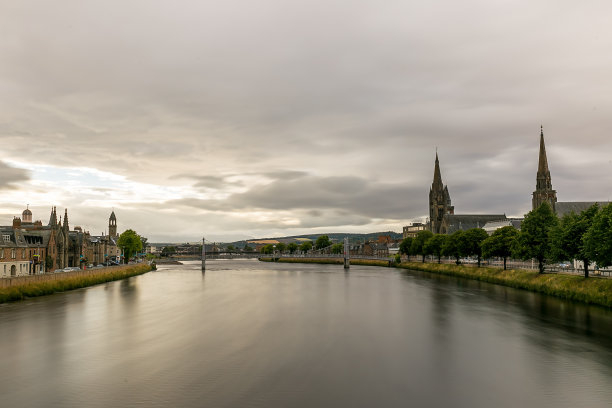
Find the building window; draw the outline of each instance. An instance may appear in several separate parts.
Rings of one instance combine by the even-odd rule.
[[[10,235],[4,234],[3,236],[3,240],[7,242],[10,241]]]
[[[22,258],[26,259],[24,258],[26,258],[26,251],[24,248],[22,251]]]
[[[13,249],[11,251],[11,258],[14,259],[16,258],[16,251],[17,250]]]
[[[4,249],[0,249],[0,258],[4,258]]]

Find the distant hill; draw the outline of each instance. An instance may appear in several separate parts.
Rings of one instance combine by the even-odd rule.
[[[277,237],[269,237],[253,239],[254,240],[277,240],[281,242],[286,241],[290,241],[299,238],[306,238],[315,241],[320,235],[326,235],[334,242],[342,242],[345,237],[348,237],[350,243],[356,243],[371,240],[377,240],[379,236],[384,235],[389,236],[394,240],[402,238],[402,234],[391,231],[384,232],[362,233],[330,233],[308,234]],[[247,241],[245,239],[240,241],[230,242],[225,244],[231,244],[237,247],[241,248],[245,246]]]
[[[270,237],[251,239],[247,241],[260,240],[277,240],[281,242],[287,241],[291,241],[297,238],[306,238],[315,241],[320,235],[326,235],[334,242],[342,242],[345,237],[348,237],[350,243],[358,243],[370,240],[371,241],[377,240],[379,236],[384,235],[389,236],[394,240],[402,238],[402,234],[391,231],[387,231],[385,232],[361,233],[327,233],[311,234],[297,235],[278,237]],[[218,243],[225,245],[232,245],[238,248],[242,248],[246,246],[247,240],[241,240],[237,241]],[[176,243],[149,243],[152,245],[159,247],[181,245]]]

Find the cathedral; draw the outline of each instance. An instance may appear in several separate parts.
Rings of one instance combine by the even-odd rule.
[[[491,232],[485,225],[489,224],[493,230],[502,226],[511,225],[520,228],[520,219],[508,219],[505,214],[455,214],[447,185],[443,184],[437,151],[436,153],[433,182],[429,194],[429,220],[426,227],[432,232],[438,234],[451,234],[458,230],[465,230],[473,228],[484,228],[487,232]],[[536,178],[536,188],[532,195],[532,209],[538,208],[542,203],[547,202],[556,214],[560,217],[571,212],[578,214],[594,204],[605,205],[609,203],[608,201],[589,202],[557,202],[557,195],[552,186],[551,175],[549,170],[544,140],[543,127],[541,127],[540,138],[538,166]]]
[[[595,204],[602,206],[608,204],[608,201],[584,202],[558,202],[556,192],[552,187],[551,177],[548,164],[544,141],[543,128],[541,127],[539,155],[538,168],[536,179],[536,189],[533,193],[532,200],[532,209],[538,208],[543,202],[547,202],[559,217],[572,212],[578,214]]]
[[[451,200],[448,187],[443,184],[440,169],[438,156],[436,152],[434,172],[434,176],[429,195],[429,216],[428,229],[435,234],[451,234],[459,230],[467,230],[473,228],[483,228],[487,223],[497,221],[507,221],[505,214],[454,214],[454,208],[451,204]]]

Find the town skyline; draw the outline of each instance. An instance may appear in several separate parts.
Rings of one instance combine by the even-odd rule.
[[[331,232],[401,231],[402,226],[428,217],[428,195],[437,147],[443,177],[459,213],[499,213],[520,217],[530,210],[536,179],[540,125],[544,128],[552,184],[561,201],[611,200],[612,171],[609,85],[611,32],[606,17],[612,5],[541,2],[536,5],[524,1],[495,4],[472,1],[459,5],[449,1],[431,4],[327,2],[291,3],[267,0],[258,4],[189,4],[177,9],[161,1],[129,5],[111,1],[101,5],[36,4],[26,1],[2,8],[0,26],[4,28],[0,44],[5,60],[0,69],[0,139],[0,216],[8,223],[28,206],[45,224],[51,207],[68,208],[71,220],[93,234],[105,232],[105,221],[114,207],[121,231],[130,227],[153,242],[198,241],[202,236],[217,241]]]

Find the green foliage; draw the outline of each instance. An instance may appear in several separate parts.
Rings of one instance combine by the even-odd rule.
[[[497,268],[473,268],[460,265],[439,264],[425,264],[413,262],[400,264],[402,268],[411,269],[477,280],[541,293],[566,299],[612,307],[612,279],[602,278],[586,279],[580,276],[559,274],[542,274],[521,270],[509,270],[505,271]]]
[[[608,204],[599,211],[594,217],[591,225],[584,237],[584,245],[585,255],[597,263],[598,267],[606,267],[612,265],[612,204]]]
[[[244,250],[246,252],[252,252],[253,250],[253,248],[248,245],[245,245]]]
[[[293,243],[288,244],[287,248],[290,253],[291,254],[292,254],[297,251],[299,247],[298,246],[297,244],[292,242]]]
[[[176,247],[172,246],[167,246],[162,249],[161,255],[162,257],[166,257],[174,255],[176,252]]]
[[[334,254],[342,254],[344,251],[344,247],[343,243],[335,243],[337,244],[333,244],[331,248],[331,252]]]
[[[513,226],[506,226],[496,230],[491,236],[482,241],[481,246],[483,258],[498,257],[502,257],[504,262],[504,270],[506,270],[507,258],[511,256],[516,241],[518,237],[519,233]]]
[[[128,229],[121,234],[117,242],[117,246],[123,250],[124,258],[124,262],[127,263],[132,256],[137,253],[142,249],[142,243],[141,238],[134,230]]]
[[[278,251],[280,253],[284,252],[286,248],[286,246],[283,242],[276,244],[276,251]]]
[[[455,258],[457,264],[459,264],[459,259],[464,253],[464,232],[461,230],[459,230],[448,236],[444,244],[442,249],[443,255],[447,256],[451,256]]]
[[[418,232],[416,237],[413,240],[411,244],[410,253],[414,255],[418,254],[422,255],[422,262],[424,262],[426,254],[423,249],[426,241],[433,237],[433,233],[430,231],[424,230]]]
[[[552,229],[558,224],[558,218],[553,212],[549,204],[544,201],[540,207],[529,212],[526,216],[521,225],[521,229],[513,253],[519,258],[525,260],[535,258],[538,262],[539,272],[544,273],[544,262],[550,257],[551,244],[550,235]]]
[[[309,251],[312,249],[313,245],[311,241],[304,241],[299,247],[300,251],[304,252],[304,253]]]
[[[584,264],[584,271],[585,277],[588,277],[588,268],[591,258],[587,255],[584,238],[587,232],[593,223],[595,217],[598,213],[599,209],[597,203],[578,215],[572,212],[563,216],[557,226],[551,232],[551,259],[555,261],[570,261],[574,259],[582,260]]]
[[[267,244],[262,247],[260,252],[263,254],[272,254],[274,250],[274,248],[272,244]]]
[[[315,243],[315,249],[322,249],[330,246],[331,244],[331,242],[328,236],[327,235],[323,235],[318,237]]]
[[[488,234],[481,228],[473,228],[464,232],[463,237],[463,249],[462,253],[467,256],[477,256],[478,267],[480,267],[482,252],[481,248],[481,244],[484,240],[488,238]]]
[[[400,242],[399,251],[400,253],[406,255],[411,255],[411,246],[413,241],[413,237],[408,237],[404,239],[403,239],[401,243]]]
[[[140,236],[142,247],[141,245],[141,249],[146,249],[147,244],[148,240],[148,238]]]
[[[396,264],[400,264],[401,262],[401,256],[399,253],[395,255],[394,260]]]
[[[236,250],[236,247],[235,249],[234,245],[231,244],[227,246],[226,250],[232,252]]]
[[[447,239],[447,235],[441,234],[435,234],[429,239],[425,243],[423,247],[423,253],[426,255],[433,255],[437,257],[439,263],[440,263],[444,245]]]

